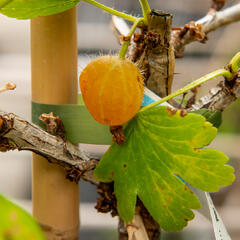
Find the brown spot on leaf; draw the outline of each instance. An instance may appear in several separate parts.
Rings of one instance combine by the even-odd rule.
[[[194,151],[198,153],[199,151],[200,153],[200,150],[196,148],[194,148]]]
[[[201,164],[202,168],[206,169],[207,171],[209,168],[207,164],[206,164]]]
[[[165,205],[161,206],[164,208],[167,208],[167,206]]]
[[[190,194],[194,194],[190,188],[188,188],[185,184],[184,189],[184,190],[189,192]]]
[[[11,221],[16,221],[18,216],[16,212],[15,211],[11,211],[9,214],[9,217]]]
[[[181,117],[185,117],[187,114],[187,110],[183,109],[180,110],[180,115]]]
[[[155,192],[156,190],[156,186],[153,186],[151,189],[151,193]]]
[[[126,168],[128,166],[125,164],[123,164],[123,168]]]
[[[12,239],[12,235],[13,235],[11,230],[7,230],[4,234],[3,238],[4,236],[4,239]]]
[[[168,107],[166,108],[169,114],[169,116],[171,116],[176,114],[178,110],[177,109],[173,109],[173,108]]]

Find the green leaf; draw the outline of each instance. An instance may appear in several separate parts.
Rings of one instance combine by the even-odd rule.
[[[0,239],[5,240],[40,240],[45,240],[45,238],[40,228],[34,219],[27,213],[22,209],[8,200],[2,196],[0,194]]]
[[[11,17],[19,19],[29,19],[34,18],[40,16],[46,16],[62,12],[72,8],[76,6],[80,0],[40,0],[42,1],[36,0],[0,0],[0,13],[1,13],[10,17]]]
[[[198,114],[204,116],[208,122],[212,123],[214,127],[219,128],[222,122],[222,111],[220,111],[216,110],[216,111],[205,109],[201,109],[199,110],[193,111],[192,113]]]
[[[187,225],[188,221],[195,217],[191,209],[197,209],[201,207],[198,199],[190,190],[179,177],[183,179],[191,185],[202,190],[211,192],[218,191],[220,186],[226,186],[232,183],[234,179],[233,168],[224,164],[228,161],[228,157],[221,152],[213,149],[198,149],[208,145],[215,138],[217,130],[208,122],[202,116],[190,113],[184,116],[180,111],[172,111],[165,107],[156,107],[140,112],[125,126],[124,131],[126,138],[125,143],[121,146],[114,143],[104,155],[94,173],[97,178],[103,182],[109,182],[114,181],[114,190],[118,204],[118,212],[125,222],[131,222],[135,209],[137,195],[153,217],[165,231],[175,231],[180,230]]]

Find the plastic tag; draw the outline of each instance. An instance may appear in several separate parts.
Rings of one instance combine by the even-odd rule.
[[[148,88],[144,87],[144,90],[143,101],[141,105],[143,107],[148,105],[152,103],[161,99],[160,97],[150,90]],[[173,108],[169,103],[165,102],[160,105],[172,107]]]
[[[211,198],[209,193],[205,192],[206,200],[207,198],[208,205],[212,220],[215,236],[216,240],[231,240],[231,237],[229,235],[223,222],[214,205]]]

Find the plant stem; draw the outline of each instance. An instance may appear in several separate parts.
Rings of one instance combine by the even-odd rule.
[[[240,52],[238,52],[231,60],[230,62],[231,68],[234,74],[235,73],[240,69]]]
[[[120,59],[124,59],[125,57],[125,55],[127,51],[128,47],[130,43],[131,37],[133,34],[135,30],[140,22],[144,21],[144,18],[140,18],[136,20],[130,30],[127,36],[128,38],[129,36],[129,40],[128,40],[123,43],[119,53],[119,57]]]
[[[186,92],[191,89],[204,83],[218,76],[224,75],[226,78],[230,78],[232,77],[232,73],[231,73],[227,70],[223,69],[219,69],[202,77],[180,89],[169,95],[165,97],[160,100],[148,105],[148,106],[142,108],[139,112],[142,112],[148,109],[158,105],[171,99],[177,96]]]
[[[116,10],[112,8],[106,6],[94,0],[82,0],[97,7],[113,15],[116,15],[117,16],[125,19],[132,22],[135,22],[138,18],[135,17],[124,13]]]
[[[3,8],[13,0],[6,0],[6,1],[0,4],[0,10]]]
[[[141,5],[143,15],[144,19],[145,26],[146,25],[148,25],[148,15],[151,11],[151,9],[149,5],[147,0],[139,0],[139,1]]]

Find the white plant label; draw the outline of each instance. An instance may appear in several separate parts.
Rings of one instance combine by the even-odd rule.
[[[231,238],[229,235],[223,222],[214,205],[211,198],[209,193],[205,192],[205,194],[209,209],[211,217],[214,230],[216,240],[231,240]]]

